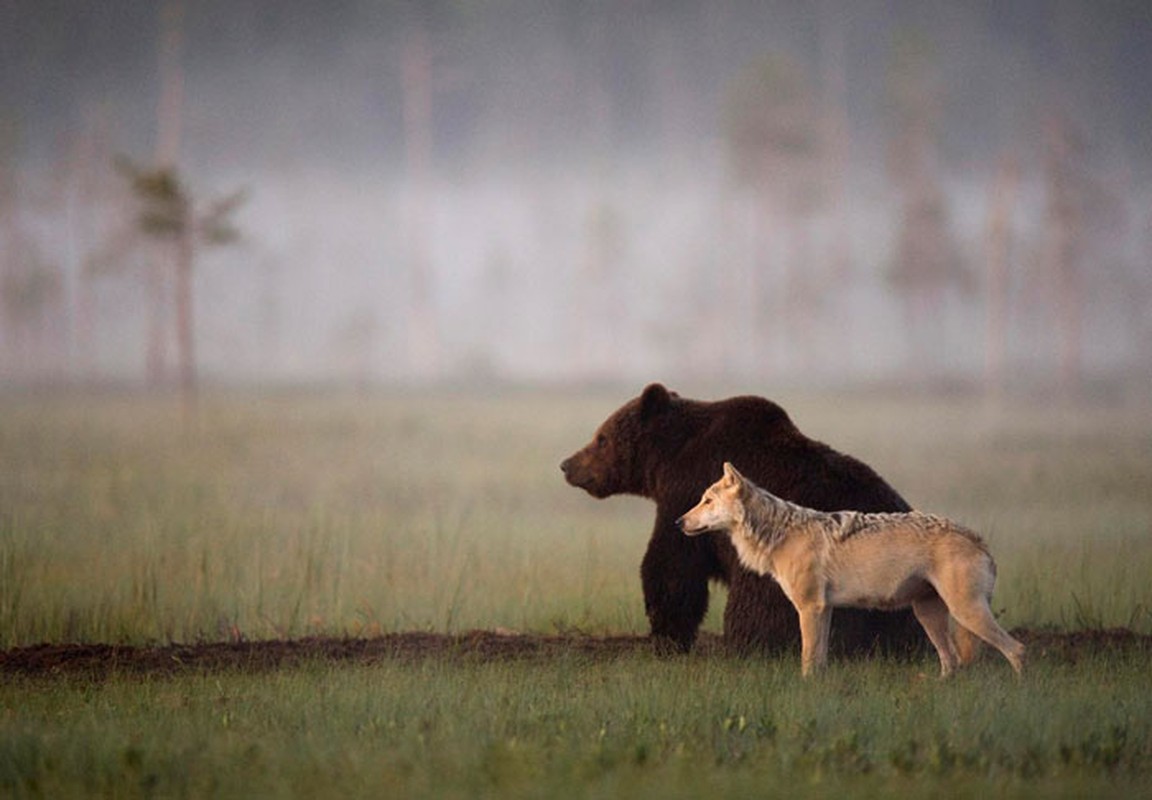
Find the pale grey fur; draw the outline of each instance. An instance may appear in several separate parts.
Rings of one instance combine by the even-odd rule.
[[[910,605],[940,656],[942,677],[950,674],[955,666],[970,661],[978,638],[996,647],[1020,675],[1025,648],[998,625],[989,606],[996,575],[995,563],[985,543],[976,533],[944,518],[914,511],[902,513],[821,512],[791,503],[745,479],[729,462],[724,464],[724,476],[706,490],[700,502],[681,517],[678,524],[688,536],[721,529],[728,532],[741,563],[753,572],[774,577],[799,613],[802,649],[802,673],[806,675],[825,664],[832,607],[841,606],[893,609]]]
[[[853,536],[881,532],[895,525],[924,532],[945,529],[961,534],[988,552],[987,544],[977,533],[945,518],[916,511],[902,512],[872,513],[853,511],[822,512],[789,502],[750,482],[745,482],[746,489],[755,493],[757,502],[745,503],[745,509],[749,516],[746,523],[753,537],[762,542],[769,543],[790,528],[815,526],[827,533],[836,541],[843,541]]]

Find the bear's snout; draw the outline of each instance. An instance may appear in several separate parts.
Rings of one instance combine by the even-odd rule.
[[[606,487],[604,476],[598,473],[596,469],[589,466],[586,455],[582,450],[560,462],[560,468],[568,484],[585,490],[594,497],[601,498],[605,497],[612,493]]]
[[[579,453],[564,459],[560,464],[560,468],[566,480],[570,485],[582,487],[586,481],[586,470],[583,469],[578,457]]]

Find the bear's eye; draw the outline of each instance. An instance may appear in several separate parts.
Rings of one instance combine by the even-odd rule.
[[[596,442],[597,446],[604,446],[607,440],[606,436],[602,434],[598,434],[596,438]]]
[[[706,506],[711,504],[712,502],[712,498],[707,496],[703,499],[703,504]]]

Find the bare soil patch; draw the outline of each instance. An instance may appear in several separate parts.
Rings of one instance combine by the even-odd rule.
[[[604,660],[653,651],[649,638],[637,635],[595,636],[579,634],[547,635],[478,630],[460,634],[417,632],[394,633],[370,638],[308,637],[299,639],[216,642],[146,646],[98,644],[43,644],[0,651],[0,674],[12,675],[104,678],[114,675],[156,675],[226,671],[267,671],[309,663],[370,663],[432,659],[467,659],[483,661],[522,659],[548,660],[567,657]],[[1016,629],[1011,633],[1029,646],[1029,659],[1073,663],[1094,653],[1136,652],[1152,656],[1152,636],[1123,629],[1090,630],[1071,632],[1037,629]],[[697,655],[725,657],[730,656],[719,635],[702,634],[694,651]]]

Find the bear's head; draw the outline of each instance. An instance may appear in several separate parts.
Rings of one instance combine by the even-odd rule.
[[[594,497],[603,498],[618,494],[646,494],[646,473],[652,468],[653,448],[659,441],[658,431],[661,421],[667,417],[678,397],[658,382],[646,387],[640,396],[628,401],[600,425],[589,444],[562,462],[560,466],[569,484],[585,490]]]

